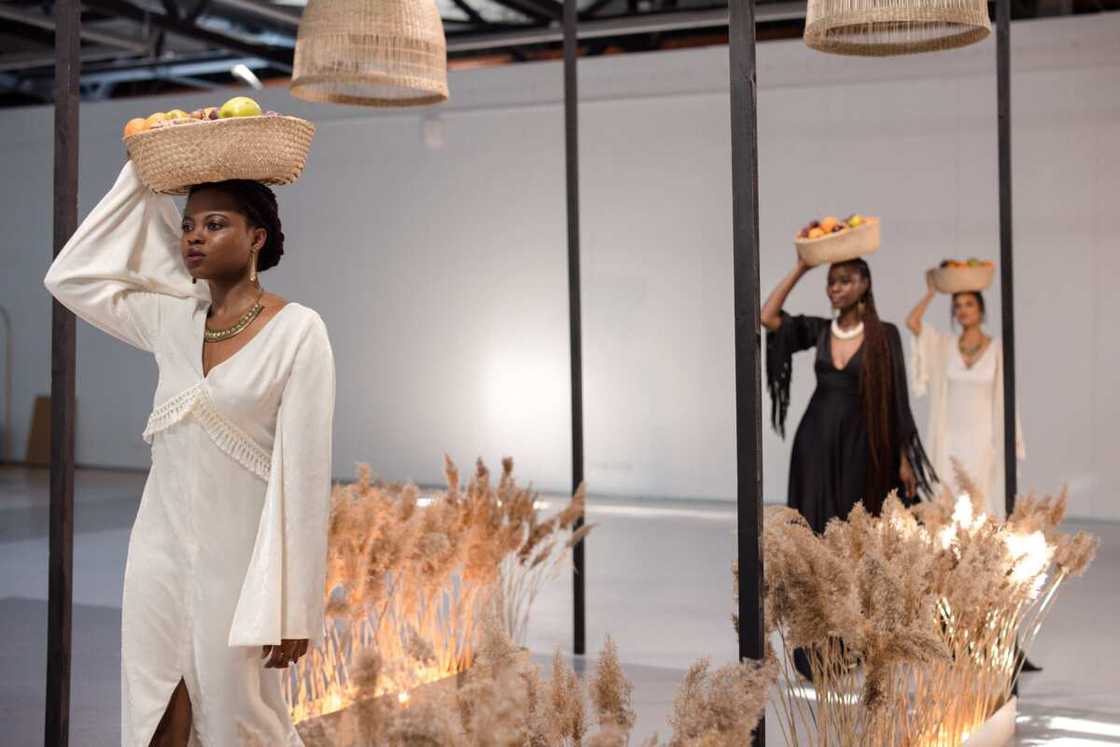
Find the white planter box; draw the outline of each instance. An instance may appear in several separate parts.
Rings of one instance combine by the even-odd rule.
[[[1017,712],[1017,698],[1013,697],[962,743],[962,747],[1002,747],[1010,743],[1014,736]]]

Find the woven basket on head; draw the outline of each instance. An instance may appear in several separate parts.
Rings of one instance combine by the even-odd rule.
[[[194,122],[141,132],[124,139],[125,145],[143,183],[156,192],[168,194],[185,194],[193,185],[236,179],[247,179],[271,185],[291,184],[298,178],[304,168],[315,128],[311,123],[299,118],[286,116],[256,116]]]
[[[814,239],[794,239],[798,255],[810,266],[842,262],[871,254],[880,247],[880,224],[878,218],[867,217],[862,225]]]
[[[310,0],[303,14],[297,36],[291,92],[297,97],[313,101],[372,106],[411,106],[438,103],[448,99],[446,41],[440,16],[434,0]]]
[[[985,290],[991,285],[994,275],[994,266],[989,264],[969,267],[938,267],[931,271],[932,282],[935,289],[941,293],[950,294],[962,292],[977,292]]]
[[[804,40],[807,45],[819,51],[858,56],[889,56],[941,50],[961,47],[983,40],[991,33],[986,0],[808,0]]]

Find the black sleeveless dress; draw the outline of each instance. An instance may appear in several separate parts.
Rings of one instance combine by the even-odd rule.
[[[845,518],[859,500],[874,514],[890,490],[896,489],[905,504],[917,500],[917,496],[907,496],[898,476],[903,452],[907,454],[921,490],[929,493],[932,468],[922,446],[910,407],[901,340],[896,326],[884,322],[891,355],[891,437],[895,441],[890,450],[894,483],[877,495],[869,495],[870,453],[860,385],[864,353],[862,346],[843,368],[837,369],[832,360],[830,319],[783,314],[780,329],[767,334],[767,377],[773,406],[772,424],[784,436],[793,353],[815,348],[816,388],[794,437],[789,474],[788,505],[801,513],[815,531],[822,532],[830,518]]]

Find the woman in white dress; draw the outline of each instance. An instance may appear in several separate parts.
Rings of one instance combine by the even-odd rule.
[[[322,629],[334,390],[333,356],[324,323],[315,311],[261,290],[255,275],[279,262],[284,243],[274,195],[263,185],[239,180],[195,188],[181,217],[172,201],[145,188],[127,162],[113,188],[89,215],[53,263],[44,282],[51,293],[79,317],[131,345],[154,354],[158,369],[155,405],[143,436],[151,444],[152,464],[130,540],[122,605],[122,746],[199,745],[205,747],[300,745],[280,689],[283,669],[300,658]]]
[[[1000,342],[984,334],[985,304],[981,292],[963,292],[952,295],[952,317],[962,328],[959,337],[944,332],[923,321],[926,310],[936,294],[931,276],[927,272],[927,292],[908,316],[907,325],[913,334],[911,364],[912,388],[916,397],[930,396],[929,430],[926,441],[935,470],[945,480],[951,480],[954,473],[950,460],[955,458],[982,492],[989,514],[1002,516],[1004,509],[1004,431],[1003,360]],[[1025,458],[1021,434],[1017,434],[1018,459]]]

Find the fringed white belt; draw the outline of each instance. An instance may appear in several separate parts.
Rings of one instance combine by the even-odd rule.
[[[178,423],[189,415],[199,423],[217,447],[241,465],[266,482],[270,476],[271,455],[240,428],[225,417],[214,404],[203,381],[153,408],[143,435],[144,440],[151,445],[156,434]]]

